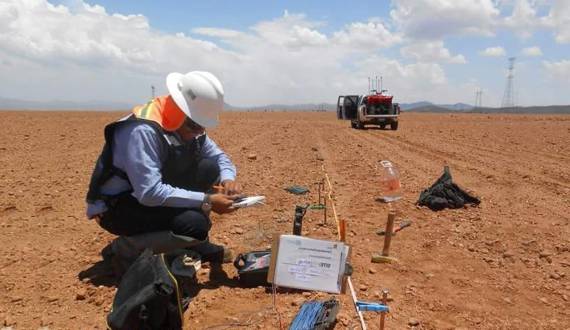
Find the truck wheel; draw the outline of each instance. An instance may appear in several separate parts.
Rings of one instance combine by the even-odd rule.
[[[365,127],[364,123],[360,122],[358,122],[357,125],[357,129],[364,129]]]
[[[398,128],[398,122],[392,122],[390,125],[391,130],[397,130]]]
[[[356,129],[357,128],[355,122],[353,121],[351,121],[351,128]]]
[[[384,130],[386,128],[386,124],[381,124],[379,125],[380,129]]]

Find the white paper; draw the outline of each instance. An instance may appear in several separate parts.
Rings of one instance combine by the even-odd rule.
[[[341,289],[342,275],[344,271],[344,266],[348,249],[342,242],[311,239],[311,238],[293,235],[281,235],[279,243],[279,247],[275,271],[275,284],[278,286],[335,293],[339,293]]]
[[[249,196],[251,197],[247,197],[243,198],[236,202],[234,202],[232,206],[235,208],[242,208],[254,206],[259,205],[263,205],[265,200],[265,196]]]

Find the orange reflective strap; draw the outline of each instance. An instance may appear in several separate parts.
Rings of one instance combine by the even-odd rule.
[[[179,108],[170,96],[157,97],[144,105],[133,108],[133,112],[137,118],[149,120],[156,122],[164,129],[168,131],[173,131],[182,126],[186,116]]]
[[[173,131],[181,127],[185,120],[186,116],[182,111],[176,104],[171,96],[161,97],[159,101],[161,103],[162,125],[163,128],[169,131]]]

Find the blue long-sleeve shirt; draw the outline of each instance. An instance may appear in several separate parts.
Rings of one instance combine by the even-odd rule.
[[[154,129],[148,125],[137,125],[133,122],[116,128],[113,141],[113,165],[127,174],[129,181],[116,176],[108,180],[101,188],[101,193],[107,195],[115,195],[132,189],[132,195],[142,204],[148,206],[162,206],[191,208],[200,206],[204,197],[204,193],[174,187],[162,182],[161,166],[168,155],[168,150]],[[207,136],[202,149],[202,157],[216,160],[220,170],[220,180],[235,180],[236,174],[236,168],[226,154]],[[90,218],[107,210],[106,204],[102,201],[87,204],[87,217]]]

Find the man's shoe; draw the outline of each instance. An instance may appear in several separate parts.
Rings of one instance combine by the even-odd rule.
[[[206,262],[215,263],[229,263],[233,262],[233,255],[232,251],[224,246],[211,243],[207,241],[188,249],[196,252],[201,255],[201,260],[204,264]]]

